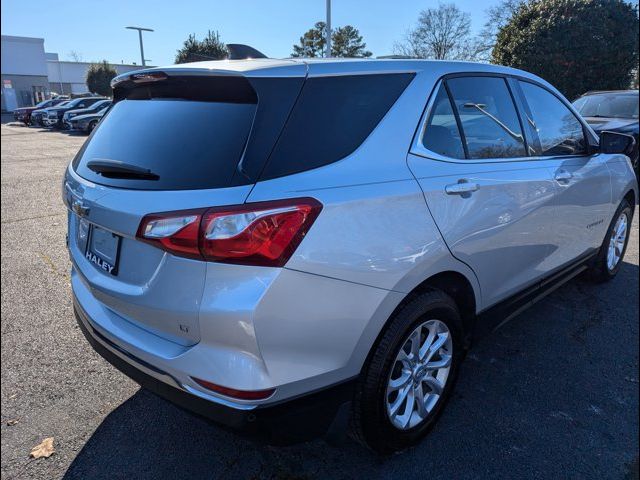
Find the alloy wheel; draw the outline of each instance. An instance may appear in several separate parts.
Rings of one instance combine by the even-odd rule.
[[[429,415],[442,395],[450,372],[453,352],[452,336],[446,324],[440,320],[432,319],[422,323],[405,339],[393,363],[387,384],[385,400],[387,414],[392,424],[400,430],[408,430],[423,422]]]
[[[607,266],[609,271],[613,271],[621,260],[626,241],[628,229],[628,220],[627,213],[622,212],[613,227],[609,244],[607,256]]]

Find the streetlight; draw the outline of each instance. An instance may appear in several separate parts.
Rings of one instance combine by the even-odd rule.
[[[331,57],[331,0],[326,0],[326,56],[327,58]]]
[[[139,34],[139,39],[141,56],[142,66],[146,66],[143,47],[142,32],[143,31],[147,31],[151,32],[155,31],[152,29],[140,27],[128,26],[124,28],[128,29],[137,30]]]

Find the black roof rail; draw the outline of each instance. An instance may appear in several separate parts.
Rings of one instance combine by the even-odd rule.
[[[377,56],[376,59],[418,59],[418,57],[414,56],[404,55],[394,54],[390,54],[392,55],[387,55]]]

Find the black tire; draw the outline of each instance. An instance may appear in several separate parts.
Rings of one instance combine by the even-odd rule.
[[[357,386],[353,404],[350,433],[354,439],[378,453],[387,454],[402,450],[420,441],[434,425],[452,392],[459,366],[464,356],[462,320],[456,304],[449,296],[438,290],[430,290],[412,299],[395,312],[369,356]],[[399,351],[411,333],[423,322],[434,318],[446,324],[451,334],[453,348],[451,367],[440,398],[426,418],[422,422],[407,430],[400,430],[393,425],[387,414],[386,405],[386,392],[387,382]]]
[[[90,122],[87,128],[87,133],[89,134],[93,131],[96,126],[98,122],[94,120]]]
[[[609,281],[613,279],[621,268],[623,258],[626,251],[630,235],[633,218],[633,208],[626,199],[623,199],[612,219],[608,228],[607,233],[600,248],[596,258],[588,270],[588,275],[589,279],[597,283],[601,283]],[[627,216],[627,224],[626,237],[620,258],[614,268],[610,269],[607,261],[609,246],[615,225],[622,214]]]

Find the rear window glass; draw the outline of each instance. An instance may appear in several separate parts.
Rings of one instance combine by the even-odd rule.
[[[338,161],[355,151],[377,125],[413,78],[413,73],[401,74],[359,75],[311,78],[306,81],[298,99],[260,179],[274,178],[312,169]]]
[[[141,100],[126,99],[117,102],[103,119],[74,161],[74,168],[79,175],[96,183],[118,187],[136,189],[164,190],[218,188],[228,186],[239,162],[251,127],[256,108],[256,103],[232,103],[188,100],[179,98],[154,98]],[[115,161],[150,170],[156,179],[116,178],[95,172],[86,165],[92,161]]]
[[[503,78],[491,77],[465,77],[446,80],[459,116],[467,147],[468,157],[474,159],[521,157],[526,156],[524,139],[515,107],[506,83]]]

